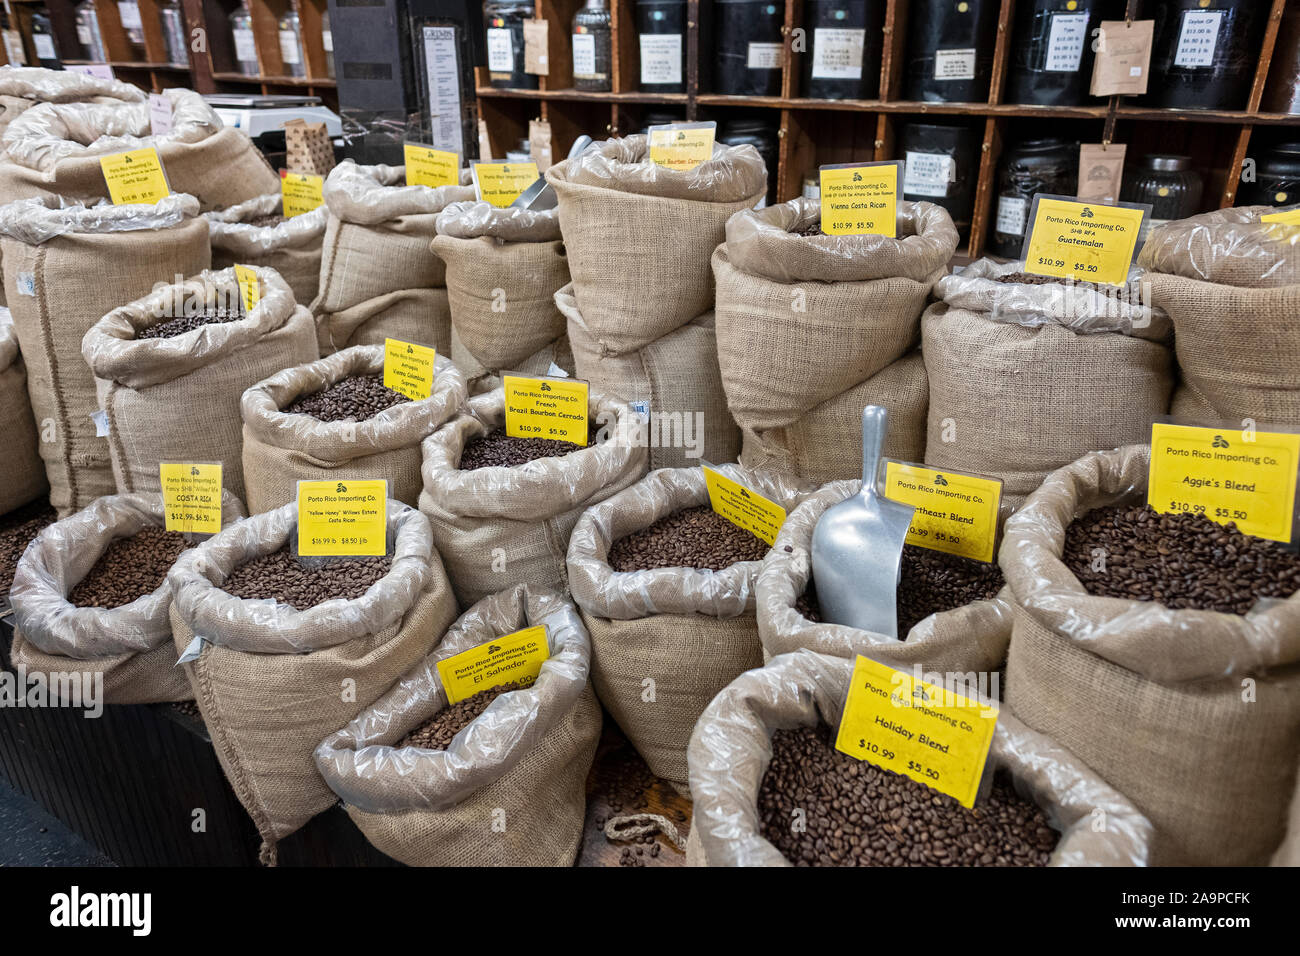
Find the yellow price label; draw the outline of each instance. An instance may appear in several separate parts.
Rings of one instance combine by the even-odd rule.
[[[587,447],[589,434],[589,386],[584,381],[504,376],[506,434],[510,437],[535,437],[566,441]]]
[[[712,157],[716,131],[716,122],[673,124],[649,127],[649,159],[657,165],[680,171],[689,171]]]
[[[530,186],[537,181],[540,175],[537,164],[533,162],[520,163],[506,161],[474,163],[472,168],[475,185],[480,199],[498,208],[507,208]]]
[[[894,162],[825,166],[820,168],[821,228],[824,234],[833,235],[873,234],[896,237],[896,226],[899,178],[899,164]]]
[[[1148,504],[1157,512],[1199,514],[1222,524],[1233,522],[1243,533],[1288,544],[1292,539],[1297,478],[1300,467],[1300,434],[1248,432],[1218,428],[1156,423],[1152,426],[1151,455],[1148,483]]]
[[[283,214],[290,218],[310,212],[323,204],[323,188],[324,178],[316,175],[282,172],[281,177]]]
[[[458,153],[407,143],[404,147],[405,177],[408,185],[419,185],[435,188],[447,185],[457,185],[459,181],[460,159]]]
[[[451,657],[438,661],[436,667],[449,703],[454,704],[482,691],[516,681],[524,687],[530,686],[536,681],[543,663],[550,657],[546,626],[537,625],[492,640]]]
[[[171,193],[157,150],[150,147],[100,157],[100,164],[112,203],[117,205],[130,204],[154,204]]]
[[[1145,210],[1080,201],[1039,197],[1030,231],[1024,271],[1031,274],[1111,285],[1123,285],[1126,281],[1138,240]]]
[[[254,269],[245,265],[235,264],[234,270],[238,285],[242,302],[246,312],[250,312],[260,301],[261,292],[260,287],[260,280]]]
[[[297,483],[298,529],[298,554],[305,557],[383,556],[387,550],[387,480],[304,480]]]
[[[1300,225],[1300,207],[1280,212],[1261,215],[1261,222],[1270,223],[1278,223],[1286,225]]]
[[[858,655],[836,740],[837,750],[911,778],[953,798],[969,809],[974,806],[996,726],[998,708],[990,701],[983,702]]]
[[[906,543],[984,562],[993,561],[1002,484],[1000,480],[938,470],[887,460],[884,493],[887,498],[913,506],[914,512]]]
[[[413,401],[420,401],[431,397],[434,382],[436,352],[433,348],[394,339],[386,338],[385,345],[383,379],[384,386],[400,393]]]
[[[222,528],[222,465],[215,463],[183,463],[163,462],[159,464],[160,480],[164,502],[165,530],[169,532],[212,534],[220,532]]]
[[[750,532],[772,546],[787,516],[786,510],[780,505],[708,466],[702,466],[712,510],[737,526]]]

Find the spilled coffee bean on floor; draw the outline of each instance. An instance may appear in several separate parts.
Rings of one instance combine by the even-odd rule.
[[[990,795],[972,810],[910,778],[858,760],[835,749],[831,729],[824,725],[777,731],[772,738],[772,758],[757,795],[761,834],[796,866],[1045,866],[1060,837],[1039,807],[1018,795],[1006,773],[997,773]],[[804,811],[805,830],[797,833],[792,827],[795,809]]]
[[[233,309],[221,308],[211,308],[191,316],[185,316],[169,320],[139,331],[136,336],[137,340],[172,338],[205,326],[217,324],[224,324],[244,319],[246,315],[241,306]]]
[[[535,460],[566,455],[595,444],[598,429],[593,425],[589,430],[588,442],[586,446],[566,441],[532,437],[528,438],[508,437],[503,428],[494,429],[483,435],[470,439],[465,445],[460,458],[459,469],[465,471],[488,467],[514,467]]]
[[[6,597],[11,588],[17,563],[32,540],[46,527],[55,522],[57,518],[55,510],[44,501],[39,500],[0,516],[0,596]]]
[[[1089,593],[1101,596],[1158,602],[1172,609],[1198,609],[1245,615],[1260,598],[1287,598],[1300,589],[1300,556],[1286,549],[1282,544],[1242,533],[1233,525],[1221,525],[1199,514],[1161,514],[1145,505],[1098,508],[1075,520],[1067,530],[1062,560]]]
[[[459,732],[476,719],[502,694],[521,689],[522,685],[518,682],[509,682],[477,693],[463,700],[444,708],[398,743],[397,748],[414,747],[432,750],[445,750]]]
[[[155,591],[163,584],[169,571],[182,552],[188,547],[184,535],[154,527],[146,527],[132,536],[112,541],[83,579],[72,588],[68,601],[77,607],[119,608]]]
[[[226,592],[242,599],[273,599],[302,611],[336,598],[351,600],[359,598],[391,569],[391,556],[321,559],[318,566],[304,566],[286,545],[277,551],[256,558],[234,569],[223,587]]]
[[[608,561],[614,572],[625,572],[670,567],[682,567],[711,570],[722,570],[738,562],[761,561],[770,548],[766,543],[750,532],[735,525],[705,505],[685,509],[663,517],[648,527],[630,534],[618,540],[611,546]]]
[[[388,408],[410,401],[407,397],[383,385],[382,372],[346,377],[318,391],[298,398],[282,410],[285,414],[304,414],[323,422],[366,421]]]

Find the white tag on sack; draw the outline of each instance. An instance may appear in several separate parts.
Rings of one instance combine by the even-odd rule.
[[[0,306],[0,326],[11,325],[13,324],[12,314],[8,308],[4,306]]]
[[[570,378],[569,374],[565,370],[561,368],[553,361],[546,372],[547,377],[560,378]]]
[[[177,664],[178,665],[194,661],[200,656],[205,642],[201,636],[195,636],[192,640],[186,647],[178,659]]]
[[[107,437],[110,433],[110,429],[108,419],[105,411],[101,409],[93,413],[90,417],[94,424],[96,429],[96,437]]]
[[[648,401],[642,400],[629,402],[629,405],[633,412],[637,414],[643,422],[649,423],[650,417],[650,405]]]
[[[17,277],[16,283],[18,293],[21,295],[34,297],[36,295],[35,286],[34,273],[28,272],[20,272]]]

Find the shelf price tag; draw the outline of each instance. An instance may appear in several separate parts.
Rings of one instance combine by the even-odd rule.
[[[587,446],[589,433],[589,383],[574,380],[531,378],[504,376],[506,434],[510,437],[537,437],[571,442],[583,447]]]
[[[150,94],[148,99],[149,105],[151,135],[163,135],[171,132],[173,125],[173,109],[170,99],[162,94]]]
[[[1260,217],[1261,222],[1270,223],[1277,223],[1287,225],[1300,225],[1300,206],[1292,209],[1274,213],[1265,214]]]
[[[914,512],[906,543],[984,562],[993,561],[1002,484],[1001,480],[948,471],[943,471],[887,460],[884,493],[887,498],[913,506]]]
[[[537,164],[533,162],[487,161],[472,164],[473,180],[479,199],[499,208],[509,207],[522,193],[538,179],[540,175]]]
[[[735,525],[753,534],[772,546],[787,516],[785,508],[708,466],[702,466],[712,510]]]
[[[305,480],[297,482],[298,528],[298,554],[304,557],[348,557],[383,556],[387,549],[387,480]]]
[[[405,176],[408,185],[419,185],[435,188],[447,185],[457,185],[459,181],[460,160],[459,153],[441,150],[417,144],[405,143],[404,148]]]
[[[967,808],[973,808],[979,789],[999,713],[992,701],[981,702],[858,655],[835,745],[841,752],[911,778],[953,798]]]
[[[384,386],[398,392],[413,401],[428,399],[432,394],[435,372],[436,349],[395,339],[387,338],[385,342],[383,381]]]
[[[875,234],[895,238],[899,185],[903,178],[903,161],[879,162],[827,165],[820,167],[821,227],[824,234],[831,235]]]
[[[648,129],[649,157],[654,164],[673,170],[689,171],[711,158],[716,134],[716,121],[656,125]]]
[[[323,176],[289,172],[281,170],[282,206],[284,215],[290,218],[310,212],[323,204]]]
[[[497,638],[436,663],[438,673],[450,704],[454,704],[484,690],[513,682],[529,687],[536,681],[543,663],[550,657],[546,626],[537,625]]]
[[[222,530],[222,465],[218,463],[190,463],[160,462],[160,480],[164,502],[165,530],[170,532],[213,534]]]
[[[1143,220],[1150,212],[1150,205],[1124,204],[1114,205],[1039,194],[1034,200],[1024,250],[1025,271],[1030,274],[1110,285],[1123,285],[1126,281],[1137,246]]]
[[[260,286],[260,280],[255,270],[248,266],[236,264],[234,270],[242,302],[246,312],[250,312],[259,304],[261,295]]]
[[[156,149],[149,147],[100,157],[100,163],[111,201],[116,205],[133,204],[153,204],[170,194],[170,188]]]
[[[1223,525],[1233,521],[1242,533],[1285,543],[1292,541],[1297,478],[1300,467],[1300,434],[1249,432],[1219,428],[1156,423],[1152,427],[1150,470],[1148,480],[1148,503],[1156,512],[1200,514]]]

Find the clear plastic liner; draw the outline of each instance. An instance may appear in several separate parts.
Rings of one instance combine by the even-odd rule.
[[[19,341],[12,325],[0,323],[0,373],[4,372],[13,366],[20,356]]]
[[[363,421],[325,422],[308,415],[287,413],[281,410],[302,397],[321,390],[351,376],[381,373],[384,366],[384,345],[355,346],[310,363],[282,371],[247,390],[240,403],[246,434],[272,447],[289,449],[320,461],[337,461],[339,448],[346,448],[349,459],[418,445],[468,400],[464,375],[442,354],[435,357],[433,392],[428,399],[399,403]]]
[[[15,625],[26,640],[45,653],[80,660],[87,660],[150,651],[172,640],[168,611],[173,596],[170,582],[124,606],[111,609],[73,606],[67,598],[75,586],[84,579],[114,540],[129,537],[146,528],[165,526],[164,500],[161,494],[126,494],[101,497],[86,508],[45,528],[32,542],[17,565],[10,596],[15,612]],[[243,505],[233,494],[222,491],[223,524],[228,526],[244,517]]]
[[[144,102],[147,96],[140,88],[122,81],[105,79],[77,72],[32,67],[0,66],[0,97],[16,97],[40,103],[99,102],[120,101],[128,103]]]
[[[710,866],[788,866],[792,864],[762,835],[757,805],[758,791],[772,757],[771,738],[774,731],[824,723],[838,728],[855,661],[802,650],[773,658],[765,667],[742,674],[715,698],[697,722],[688,750],[694,814],[692,829]],[[1153,826],[1134,806],[1066,750],[1001,711],[989,754],[990,766],[1009,772],[1018,793],[1038,804],[1061,837],[1048,865],[1057,866],[1145,866],[1148,862]],[[1105,816],[1105,829],[1099,832],[1091,826],[1099,813]]]
[[[432,583],[430,560],[436,560],[428,520],[415,509],[393,499],[386,501],[392,563],[390,571],[354,601],[336,597],[303,612],[273,599],[241,600],[221,588],[238,566],[297,542],[297,501],[234,525],[183,555],[169,575],[177,613],[194,634],[213,644],[245,652],[263,654],[293,654],[323,650],[359,637],[373,635],[400,623],[415,601]]]
[[[472,201],[476,198],[469,169],[460,171],[460,185],[434,188],[426,186],[405,184],[405,167],[384,165],[362,166],[349,159],[336,166],[325,180],[323,190],[324,204],[332,215],[344,222],[366,225],[374,225],[408,215],[437,214],[453,202]]]
[[[1142,278],[1145,270],[1133,266],[1123,287],[1098,286],[1091,283],[1058,281],[1042,284],[997,282],[999,276],[1025,272],[1023,262],[999,263],[987,258],[976,261],[937,281],[934,295],[949,306],[983,315],[991,320],[1033,328],[1054,323],[1080,334],[1115,333],[1161,342],[1169,338],[1172,328],[1169,318],[1163,310],[1150,304],[1150,295],[1144,293]]]
[[[0,206],[0,234],[30,245],[38,245],[56,237],[75,234],[97,234],[165,229],[174,227],[198,216],[200,207],[197,199],[186,194],[172,193],[153,204],[133,204],[115,205],[106,201],[91,206],[50,197],[22,199]]]
[[[739,562],[719,571],[678,567],[616,573],[608,563],[609,551],[615,541],[685,508],[710,504],[703,468],[664,468],[653,473],[584,513],[571,535],[567,561],[570,589],[576,602],[586,613],[613,620],[633,620],[660,614],[700,614],[724,620],[756,610],[755,582],[761,565],[759,561]],[[791,511],[815,489],[815,485],[775,473],[727,465],[716,466],[719,472]]]
[[[562,239],[557,209],[537,210],[510,207],[498,208],[484,201],[465,201],[450,204],[438,214],[436,225],[438,234],[463,239],[488,237],[510,242],[547,242]]]
[[[1200,610],[1172,610],[1159,603],[1090,595],[1062,562],[1065,532],[1074,519],[1093,509],[1113,505],[1137,506],[1145,503],[1150,457],[1149,445],[1130,445],[1111,451],[1091,453],[1052,474],[1007,523],[998,559],[1017,603],[1044,627],[1063,635],[1083,649],[1158,683],[1179,683],[1250,674],[1300,662],[1300,593],[1242,615]]]
[[[521,585],[480,600],[457,620],[423,661],[346,727],[324,740],[315,751],[315,763],[331,789],[348,805],[370,813],[449,809],[504,776],[532,751],[575,706],[587,683],[591,652],[589,636],[571,602],[552,591]],[[442,751],[394,745],[448,705],[436,663],[509,633],[536,625],[546,626],[550,655],[533,686],[500,695]]]
[[[1270,288],[1300,284],[1300,226],[1261,222],[1261,216],[1279,211],[1269,206],[1247,206],[1216,210],[1158,226],[1151,231],[1138,258],[1138,264],[1151,272],[1176,275],[1191,279],[1251,289]]]
[[[934,273],[945,268],[958,246],[959,235],[946,208],[927,202],[898,201],[896,224],[898,238],[875,235],[799,235],[800,231],[821,222],[820,201],[801,197],[763,209],[738,212],[726,224],[726,249],[731,263],[741,271],[784,283],[807,281],[844,282],[903,277],[919,282],[930,281]]]
[[[246,221],[264,216],[282,214],[282,192],[263,194],[225,209],[205,213],[204,217],[208,220],[212,247],[226,251],[234,258],[259,257],[283,249],[304,247],[319,243],[325,231],[328,210],[324,205],[273,226],[259,226]]]

